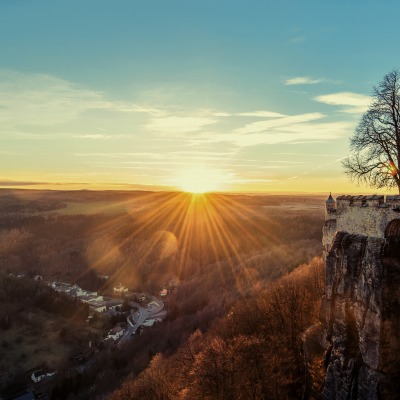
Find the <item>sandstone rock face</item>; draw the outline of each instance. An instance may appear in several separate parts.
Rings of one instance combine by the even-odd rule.
[[[330,345],[326,353],[326,364],[327,368],[323,396],[326,400],[363,399],[400,399],[400,240],[395,237],[388,239],[338,232],[335,237],[331,248],[326,258],[326,288],[321,310],[321,321],[325,328]]]

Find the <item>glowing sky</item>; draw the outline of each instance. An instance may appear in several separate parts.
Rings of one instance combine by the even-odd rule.
[[[393,1],[264,1],[204,0],[200,1],[70,0],[1,0],[0,6],[0,186],[94,188],[154,188],[179,186],[179,177],[190,171],[207,170],[222,183],[218,189],[237,191],[301,191],[368,192],[349,183],[342,171],[340,160],[348,154],[348,140],[362,113],[368,105],[372,86],[393,68],[400,67],[397,28],[400,3]]]

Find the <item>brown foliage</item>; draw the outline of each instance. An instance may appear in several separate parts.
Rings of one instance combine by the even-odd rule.
[[[288,275],[273,283],[263,292],[251,299],[238,302],[226,317],[216,323],[207,334],[195,333],[170,357],[156,356],[147,369],[135,379],[127,381],[122,388],[111,396],[112,400],[140,398],[151,399],[183,399],[187,400],[202,399],[206,400],[217,399],[223,400],[240,399],[280,399],[299,398],[304,388],[304,369],[301,336],[305,329],[317,320],[320,301],[323,288],[322,259],[315,259],[308,265],[303,265]]]

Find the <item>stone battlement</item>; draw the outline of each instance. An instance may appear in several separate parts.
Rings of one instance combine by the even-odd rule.
[[[379,238],[386,238],[390,236],[400,235],[400,195],[393,195],[385,196],[381,195],[357,196],[343,195],[334,200],[330,195],[326,204],[325,223],[323,229],[323,244],[325,256],[330,249],[335,233],[339,231]]]
[[[363,195],[355,196],[347,195],[343,195],[336,198],[336,206],[338,210],[344,209],[347,207],[380,207],[393,208],[400,207],[400,195],[390,195],[386,196],[386,200],[383,195],[371,195],[367,196]]]

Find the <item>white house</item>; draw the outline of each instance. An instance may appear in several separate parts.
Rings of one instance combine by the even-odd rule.
[[[142,325],[145,326],[153,326],[155,322],[155,320],[153,319],[146,320],[148,319],[146,319],[143,323]]]
[[[106,302],[104,301],[90,300],[87,302],[91,310],[98,312],[105,312],[106,310]]]
[[[72,287],[73,292],[74,290],[75,296],[83,295],[87,292],[86,291],[82,289],[82,288],[75,284]]]
[[[101,295],[97,295],[97,292],[86,292],[86,294],[80,295],[77,296],[79,300],[85,303],[87,303],[91,301],[103,301],[103,296]]]
[[[107,338],[111,338],[114,340],[116,340],[122,336],[125,332],[125,331],[121,326],[117,325],[109,331]]]
[[[53,282],[51,285],[51,286],[55,291],[60,292],[69,293],[72,288],[72,287],[70,284],[62,282]]]
[[[45,379],[54,376],[56,373],[56,371],[52,370],[41,369],[41,370],[34,371],[31,376],[32,381],[36,383],[40,382]]]
[[[121,308],[121,307],[123,303],[121,300],[115,299],[110,300],[106,301],[106,305],[108,310],[116,310],[117,307]]]

